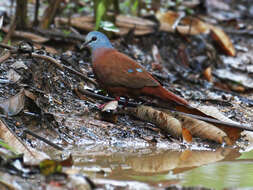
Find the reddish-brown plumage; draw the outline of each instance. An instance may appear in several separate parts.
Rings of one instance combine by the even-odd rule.
[[[185,105],[189,105],[187,101],[172,93],[162,87],[159,82],[152,77],[147,71],[136,62],[134,60],[112,48],[97,48],[93,53],[92,60],[93,66],[93,70],[95,74],[96,78],[101,86],[114,96],[136,97],[141,96],[151,96],[162,100],[168,102],[172,102]]]

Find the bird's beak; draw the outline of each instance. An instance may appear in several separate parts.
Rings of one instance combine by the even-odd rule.
[[[92,40],[88,41],[85,41],[80,47],[81,50],[85,48],[86,46],[87,48],[87,46]]]

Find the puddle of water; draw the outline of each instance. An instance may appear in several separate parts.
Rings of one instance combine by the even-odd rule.
[[[97,152],[93,150],[93,153],[89,152],[80,152],[80,146],[78,151],[71,151],[75,161],[75,166],[79,171],[89,175],[91,179],[110,180],[121,182],[128,181],[145,183],[150,186],[159,187],[166,187],[173,184],[177,184],[185,186],[199,186],[220,189],[227,187],[253,187],[253,152],[241,153],[235,149],[228,149],[220,148],[216,150],[204,151],[196,150],[174,151],[167,151],[144,149],[126,153],[123,152],[113,153],[101,151]]]

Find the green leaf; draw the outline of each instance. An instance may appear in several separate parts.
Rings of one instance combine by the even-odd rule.
[[[100,26],[100,23],[107,10],[107,5],[106,3],[110,2],[106,0],[99,0],[97,4],[97,7],[95,7],[96,9],[96,21],[95,30],[98,30]]]

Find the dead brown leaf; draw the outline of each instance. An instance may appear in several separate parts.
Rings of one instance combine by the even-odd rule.
[[[148,121],[155,124],[160,128],[166,132],[170,134],[175,137],[180,137],[182,134],[182,130],[181,123],[176,119],[174,117],[167,114],[161,111],[159,111],[151,107],[145,106],[138,106],[137,108],[133,110],[132,109],[130,110],[134,112],[129,112],[131,113],[136,117],[142,120]]]
[[[142,19],[144,18],[130,16],[122,15],[118,15],[116,18],[115,25],[119,28],[119,32],[116,32],[117,35],[125,35],[132,29],[134,29],[134,34],[137,35],[143,35],[152,33],[154,30],[155,23],[147,19]],[[87,31],[91,31],[94,30],[95,25],[93,16],[88,15],[90,16],[75,17],[71,18],[69,23],[68,18],[57,17],[54,21],[58,24],[68,24],[81,30]]]
[[[92,31],[95,27],[94,20],[93,16],[84,16],[80,17],[74,17],[70,19],[70,24],[68,19],[69,18],[65,18],[59,17],[55,18],[55,22],[59,24],[69,24],[72,26],[77,28],[81,30],[88,31]]]
[[[45,43],[45,42],[49,41],[49,39],[39,35],[32,33],[28,32],[20,31],[15,30],[12,35],[12,36],[22,38],[28,39],[34,42],[39,43]],[[9,29],[5,27],[3,27],[2,30],[7,33],[8,33]]]
[[[212,82],[213,81],[212,76],[212,69],[210,66],[208,67],[203,71],[203,75],[206,80],[210,82]]]
[[[145,30],[152,29],[156,24],[153,22],[147,19],[145,19],[138,17],[122,15],[118,15],[116,18],[116,23],[115,21],[116,26],[122,27],[125,28],[135,28],[137,30]]]
[[[167,110],[160,111],[148,106],[139,106],[136,108],[128,108],[128,112],[138,118],[155,124],[159,128],[175,137],[179,137],[183,135],[186,141],[191,141],[191,135],[202,138],[203,139],[207,139],[212,140],[219,143],[226,143],[231,145],[232,143],[226,133],[212,124],[202,121],[177,113],[171,112]],[[182,135],[182,128],[185,128],[185,130]]]
[[[234,56],[236,55],[236,52],[234,47],[230,39],[227,35],[222,29],[215,27],[211,26],[213,27],[210,27],[211,31],[211,37],[218,43],[221,48],[227,55]]]
[[[156,17],[160,22],[160,30],[170,32],[175,32],[175,30],[184,35],[194,35],[206,33],[211,33],[212,38],[219,44],[222,49],[227,55],[233,56],[237,55],[234,47],[230,39],[225,32],[221,29],[210,24],[204,22],[197,18],[192,17],[188,16],[181,19],[179,24],[174,28],[174,25],[180,15],[178,13],[171,11],[169,11],[165,13],[156,12]]]
[[[167,11],[169,12],[163,13],[157,12],[156,15],[157,18],[160,22],[160,30],[170,32],[175,32],[175,29],[182,34],[186,35],[187,34],[195,35],[197,34],[208,33],[210,29],[209,25],[198,19],[193,17],[185,17],[181,19],[180,25],[177,25],[174,29],[173,26],[174,24],[180,15],[178,13],[171,11]]]
[[[185,116],[177,114],[175,114],[175,116],[181,123],[184,128],[188,129],[193,136],[199,137],[203,139],[207,139],[212,140],[221,144],[225,142],[226,144],[230,145],[232,144],[230,140],[225,132],[218,128],[213,125],[206,122],[195,119]]]
[[[210,106],[199,106],[195,108],[186,108],[188,107],[178,105],[174,108],[178,111],[191,114],[205,117],[210,118],[217,119],[217,120],[225,122],[235,124],[239,124],[231,120],[226,117],[218,110],[214,107]],[[215,126],[219,128],[226,133],[230,140],[232,144],[237,140],[239,139],[241,135],[242,129],[237,128],[226,125],[227,124],[214,124]]]
[[[15,148],[16,152],[19,154],[24,154],[24,161],[27,162],[33,163],[37,163],[42,160],[50,158],[49,157],[49,156],[42,152],[36,150],[23,143],[16,135],[14,132],[12,132],[0,119],[0,138],[12,147]]]
[[[190,131],[186,128],[183,127],[182,130],[182,136],[185,141],[189,143],[192,142],[192,135]]]

